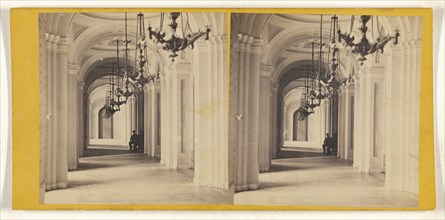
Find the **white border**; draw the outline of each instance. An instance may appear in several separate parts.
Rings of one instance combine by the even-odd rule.
[[[362,0],[344,1],[282,1],[211,1],[207,0],[197,1],[152,1],[148,2],[138,1],[81,1],[19,1],[1,0],[0,4],[1,12],[1,35],[0,42],[1,46],[0,65],[1,70],[0,81],[0,111],[1,140],[0,162],[1,166],[0,173],[1,200],[0,219],[168,219],[280,219],[425,219],[445,219],[444,190],[444,100],[445,96],[444,91],[444,2],[440,0],[430,1],[366,1]],[[78,8],[95,7],[99,8],[108,7],[113,8],[130,7],[155,7],[159,8],[178,7],[186,7],[193,8],[202,7],[225,8],[308,8],[320,7],[327,8],[369,8],[412,7],[425,7],[434,8],[434,45],[434,65],[435,129],[435,139],[437,208],[433,211],[337,211],[333,212],[297,211],[210,211],[206,212],[200,211],[71,211],[11,211],[11,204],[11,111],[10,34],[9,28],[10,18],[9,9],[18,7],[25,7],[29,8],[36,7],[55,7]]]

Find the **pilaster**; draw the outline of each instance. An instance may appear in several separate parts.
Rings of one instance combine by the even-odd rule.
[[[77,81],[78,75],[78,71],[79,67],[76,65],[68,64],[68,71],[67,94],[67,125],[70,126],[68,130],[70,131],[67,137],[68,159],[68,170],[72,170],[77,169],[78,161],[78,145],[80,144],[78,141],[78,134],[79,130],[78,128],[79,124],[78,123],[80,118],[78,110],[79,110],[78,88]]]
[[[269,170],[271,158],[270,154],[271,150],[270,149],[272,144],[270,138],[271,138],[270,134],[272,130],[271,127],[271,107],[272,109],[271,100],[271,95],[272,91],[271,84],[271,78],[273,71],[273,66],[261,64],[260,69],[260,86],[259,97],[260,95],[259,103],[260,107],[259,108],[260,112],[259,113],[260,117],[259,118],[259,153],[258,151],[259,159],[259,168],[260,172],[264,172]]]

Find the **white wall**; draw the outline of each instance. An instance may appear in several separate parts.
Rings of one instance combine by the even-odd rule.
[[[113,139],[99,139],[99,113],[100,109],[104,106],[105,102],[105,96],[108,86],[104,85],[97,87],[93,90],[89,96],[88,109],[88,120],[89,130],[88,145],[94,145],[107,146],[114,147],[127,148],[128,144],[129,135],[131,134],[131,128],[128,127],[126,122],[129,109],[128,105],[133,104],[130,102],[121,106],[121,110],[117,112],[113,115]]]
[[[322,151],[322,144],[323,140],[321,135],[319,135],[323,124],[324,123],[322,115],[324,114],[324,102],[322,102],[322,105],[314,109],[314,114],[312,114],[307,118],[308,122],[308,126],[307,130],[308,134],[308,141],[293,141],[293,117],[296,110],[300,107],[302,90],[300,86],[300,88],[295,88],[289,91],[286,95],[284,99],[283,112],[283,124],[282,122],[283,130],[283,141],[284,139],[283,147],[286,147],[297,150],[304,150],[315,151],[317,152]]]

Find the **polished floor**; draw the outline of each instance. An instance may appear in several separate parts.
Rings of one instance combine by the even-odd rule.
[[[352,163],[333,156],[326,156],[320,153],[316,153],[310,154],[310,157],[302,157],[303,153],[288,152],[281,155],[284,159],[279,159],[273,160],[270,172],[260,173],[260,180],[261,184],[259,190],[248,191],[235,193],[234,200],[234,204],[267,205],[285,205],[308,206],[336,206],[359,207],[417,207],[418,197],[409,193],[395,192],[391,192],[384,189],[384,174],[379,173],[366,175],[358,173],[352,166]],[[288,158],[293,154],[297,158]]]
[[[101,151],[97,149],[90,149],[85,152],[88,157],[80,158],[79,169],[68,172],[69,188],[65,189],[50,191],[45,193],[45,203],[50,204],[225,204],[229,203],[227,191],[205,187],[198,187],[193,184],[193,170],[179,170],[177,171],[169,170],[159,163],[158,159],[150,158],[145,155],[122,150],[114,151],[109,149]],[[106,155],[104,156],[91,156],[93,155]]]

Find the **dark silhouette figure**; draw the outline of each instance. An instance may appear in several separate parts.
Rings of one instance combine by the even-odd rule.
[[[130,138],[129,145],[130,151],[135,151],[137,150],[139,138],[137,134],[136,135],[136,130],[134,130],[133,129],[132,134]]]
[[[326,135],[326,137],[322,146],[323,146],[323,153],[328,154],[328,155],[332,154],[334,145],[334,139],[331,137],[330,136],[328,132]]]
[[[138,150],[136,150],[140,153],[143,153],[144,151],[144,131],[142,130],[140,130],[138,136]]]
[[[337,133],[334,133],[332,138],[333,140],[333,145],[332,152],[335,156],[337,154],[338,144],[338,137]]]

